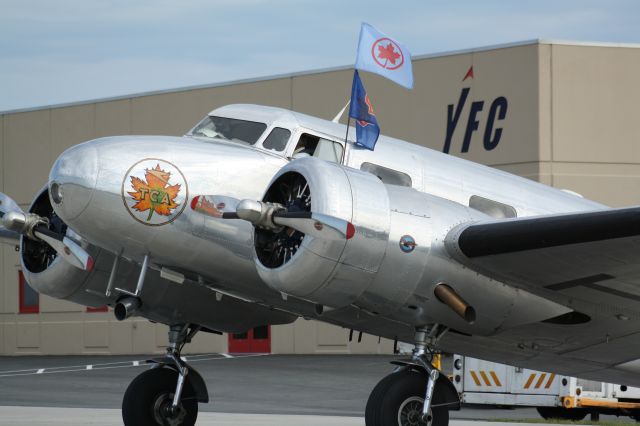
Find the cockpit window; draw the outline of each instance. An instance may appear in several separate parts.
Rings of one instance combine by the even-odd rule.
[[[191,133],[192,136],[215,138],[219,138],[231,141],[245,143],[253,146],[268,126],[263,123],[213,116],[207,116],[204,120],[195,127]]]
[[[287,129],[275,127],[267,137],[263,143],[263,147],[267,149],[278,151],[283,151],[286,147],[288,141],[292,133]]]
[[[340,163],[342,159],[343,149],[342,145],[340,143],[309,134],[303,133],[300,138],[293,153],[292,158],[296,159],[305,156],[311,156],[332,162]]]

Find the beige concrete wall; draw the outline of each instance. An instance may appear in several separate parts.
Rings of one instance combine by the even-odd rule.
[[[306,354],[348,354],[352,353],[375,354],[390,354],[393,350],[393,341],[383,339],[364,333],[360,342],[358,342],[358,332],[354,331],[352,342],[349,341],[349,330],[324,323],[300,318],[294,324],[272,327],[272,352],[283,354],[289,353]]]
[[[348,70],[342,70],[318,74],[304,75],[291,78],[291,109],[325,119],[332,120],[343,107],[349,101],[353,72]],[[340,121],[346,124],[346,112]]]
[[[409,94],[410,133],[404,138],[442,152],[446,135],[447,105],[458,105],[462,89],[469,87],[470,91],[452,138],[450,154],[473,161],[491,165],[506,165],[516,163],[537,162],[539,157],[538,134],[538,45],[516,47],[426,59],[414,63],[415,87]],[[501,122],[496,122],[496,127],[503,127],[502,137],[496,148],[489,150],[484,149],[483,139],[491,104],[499,95],[508,99],[507,117]],[[482,110],[477,113],[478,129],[473,132],[468,152],[462,153],[463,142],[472,102],[484,102]],[[462,81],[471,65],[475,76]],[[395,115],[405,115],[400,108]],[[403,126],[400,121],[392,127]]]
[[[51,113],[49,109],[6,115],[4,119],[4,156],[3,161],[4,191],[9,194],[20,204],[29,204],[45,182],[46,182],[51,165]]]
[[[471,90],[451,140],[451,154],[559,187],[575,190],[591,198],[616,206],[640,203],[640,128],[635,125],[635,103],[640,93],[636,80],[640,72],[640,49],[546,44],[532,44],[419,59],[414,62],[415,88],[411,92],[373,74],[361,73],[384,133],[441,151],[446,137],[448,104],[456,106],[463,88]],[[46,180],[53,160],[67,147],[95,137],[128,134],[183,134],[212,109],[230,103],[252,103],[280,106],[331,120],[348,100],[353,73],[349,69],[206,88],[0,115],[0,187],[26,208]],[[83,307],[41,295],[40,314],[18,314],[18,258],[13,246],[4,244],[0,258],[0,354],[62,353],[141,353],[162,352],[166,343],[166,327],[139,319],[117,322],[110,313],[87,313]],[[393,342],[364,334],[362,342],[348,341],[348,330],[299,318],[294,324],[272,327],[272,350],[276,353],[390,353]],[[484,148],[483,139],[491,103],[501,95],[508,99],[507,117],[495,124],[504,131],[500,142],[492,151]],[[193,352],[226,352],[227,337],[200,333],[188,349]],[[472,102],[485,102],[477,114],[478,128],[472,135],[468,152],[461,151]],[[461,81],[472,65],[475,78]]]
[[[640,48],[553,45],[548,47],[550,55],[552,115],[550,148],[552,165],[553,184],[558,187],[567,187],[589,197],[613,206],[621,206],[640,203],[640,129],[636,124],[637,119],[637,100],[640,95],[640,85],[636,84],[640,68]]]
[[[0,165],[4,165],[4,125],[5,117],[2,115],[0,115]],[[0,170],[0,189],[1,187],[4,191],[4,175],[5,173],[4,166],[1,172]]]

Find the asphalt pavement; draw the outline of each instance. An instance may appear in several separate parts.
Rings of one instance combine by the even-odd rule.
[[[357,418],[362,418],[369,393],[380,379],[391,372],[394,367],[388,362],[397,358],[392,356],[332,355],[246,355],[206,354],[187,357],[188,362],[203,375],[209,389],[211,404],[200,404],[200,412],[218,413],[218,423],[223,414],[259,414],[257,418],[266,421],[268,415],[305,416],[333,416],[352,419],[339,424],[359,424]],[[24,411],[19,407],[46,407],[88,409],[104,409],[118,417],[124,391],[132,379],[147,368],[147,356],[127,356],[0,357],[0,425],[24,424],[15,419],[26,412],[40,413],[41,408]],[[539,417],[534,408],[503,409],[492,407],[465,406],[461,411],[451,412],[451,419],[483,420],[492,419],[535,419]],[[310,426],[314,424],[310,417],[303,424]],[[445,372],[450,368],[446,363],[442,368]],[[324,420],[329,424],[329,417]]]

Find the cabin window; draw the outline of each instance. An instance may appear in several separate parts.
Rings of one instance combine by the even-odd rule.
[[[291,135],[291,132],[287,129],[275,127],[267,137],[263,143],[263,147],[267,149],[278,151],[282,151],[284,150]]]
[[[492,200],[480,196],[474,195],[469,198],[469,207],[479,211],[497,219],[509,218],[513,218],[517,217],[517,213],[514,207]]]
[[[39,294],[29,286],[26,280],[22,271],[18,271],[19,295],[19,314],[35,313],[39,313]]]
[[[299,158],[305,156],[311,156],[328,161],[339,163],[342,161],[343,147],[340,143],[309,134],[304,133],[300,138],[291,158]]]
[[[408,174],[385,167],[371,163],[363,162],[360,168],[362,170],[373,174],[379,178],[385,184],[409,187],[412,187],[412,179]]]
[[[230,141],[244,143],[250,145],[254,145],[259,139],[268,126],[264,123],[213,116],[208,116],[203,120],[189,133],[193,136],[213,138],[217,138]]]

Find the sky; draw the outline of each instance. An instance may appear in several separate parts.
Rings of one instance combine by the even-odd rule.
[[[354,64],[360,22],[367,22],[405,44],[414,56],[534,39],[548,39],[626,43],[640,43],[640,0],[545,0],[527,1],[509,0],[389,1],[367,0],[0,0],[0,111],[35,107],[198,85],[204,85]]]

